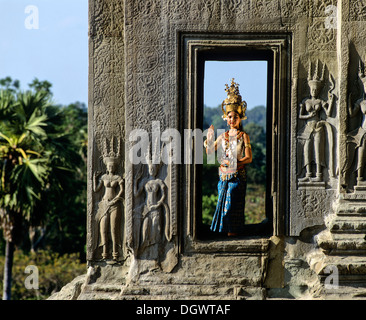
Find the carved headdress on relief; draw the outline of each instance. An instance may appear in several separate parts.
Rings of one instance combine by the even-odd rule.
[[[309,86],[311,86],[313,85],[319,88],[323,85],[325,69],[325,64],[323,64],[323,67],[320,73],[319,70],[319,60],[317,60],[316,63],[314,72],[312,75],[312,64],[310,61],[309,65],[308,74],[308,78],[307,78]]]
[[[247,105],[246,101],[242,100],[242,97],[239,92],[239,84],[237,84],[234,80],[234,78],[232,78],[230,88],[227,83],[225,91],[227,92],[227,97],[222,103],[222,110],[223,114],[222,118],[226,121],[227,115],[232,111],[236,111],[239,115],[241,120],[244,120],[248,118],[245,115],[247,107]]]
[[[155,139],[153,143],[152,142],[152,146],[149,144],[145,153],[145,160],[148,166],[149,170],[149,172],[155,172],[157,173],[159,169],[162,164],[163,148],[162,150],[158,139]]]
[[[109,142],[107,138],[106,137],[103,141],[103,151],[102,149],[103,154],[102,155],[104,164],[107,165],[107,163],[110,163],[117,164],[120,157],[121,151],[121,145],[120,140],[113,137]]]

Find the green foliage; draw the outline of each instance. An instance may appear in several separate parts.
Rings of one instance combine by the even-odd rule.
[[[216,196],[218,192],[217,190],[217,186],[219,174],[218,169],[220,165],[216,157],[215,160],[215,164],[207,164],[207,156],[205,150],[203,150],[203,156],[202,177],[202,191],[203,195],[207,195],[216,194]]]
[[[248,134],[251,140],[252,154],[253,162],[249,165],[247,165],[247,173],[249,182],[255,184],[259,184],[266,185],[266,135],[262,127],[254,123],[249,123],[244,129]]]
[[[75,252],[84,260],[85,249],[86,183],[87,117],[86,106],[77,102],[65,107],[52,105],[51,83],[34,79],[27,91],[21,91],[19,82],[8,77],[0,80],[0,224],[2,234],[8,243],[12,243],[27,251],[35,252],[38,248],[52,248],[52,251],[40,251],[29,255],[20,254],[19,259],[15,258],[14,263],[13,299],[28,298],[43,298],[50,294],[52,290],[58,290],[75,276],[74,272],[80,267],[75,255],[58,256],[60,254]],[[24,283],[18,284],[16,270],[21,267],[23,274],[26,263],[35,265],[47,275],[36,295],[29,296],[29,291],[24,291]],[[6,279],[4,299],[10,299],[9,291],[11,274]],[[12,264],[11,248],[3,263]],[[4,246],[0,245],[2,251]]]
[[[212,123],[216,132],[216,129],[227,129],[227,125],[226,120],[225,122],[222,118],[221,104],[215,108],[207,107],[205,105],[204,111],[203,130],[207,130]]]
[[[251,123],[256,123],[254,124],[258,125],[264,129],[264,132],[266,132],[266,124],[267,114],[266,107],[264,106],[257,106],[255,107],[250,109],[246,111],[247,120],[245,120],[245,126],[246,126]]]
[[[249,184],[247,186],[247,190],[245,208],[245,224],[254,224],[262,222],[265,218],[265,188],[263,185]],[[212,219],[216,209],[216,205],[218,200],[218,193],[209,195],[205,194],[202,197],[202,220],[203,224],[211,225]]]
[[[227,124],[222,118],[222,112],[221,105],[216,106],[218,107],[213,108],[205,106],[204,111],[203,130],[206,130],[212,123],[216,129],[227,129]],[[266,109],[264,106],[257,106],[253,108],[248,110],[247,110],[246,114],[247,118],[243,123],[245,127],[251,123],[253,123],[263,128],[266,133],[266,116],[267,118]]]
[[[48,95],[44,92],[19,92],[14,93],[12,103],[8,104],[5,117],[5,112],[1,118],[0,127],[0,154],[1,174],[0,197],[0,207],[6,210],[7,214],[10,215],[17,213],[22,213],[23,217],[29,222],[36,202],[40,200],[42,190],[46,188],[47,180],[53,168],[49,165],[52,156],[47,147],[49,143],[48,128],[49,119],[46,110],[49,105],[48,100]]]
[[[217,195],[211,194],[213,195],[203,195],[202,198],[202,221],[204,224],[211,225],[212,219],[215,212],[216,206],[218,199],[218,195]]]
[[[3,79],[0,79],[0,87],[4,88],[6,92],[7,91],[14,92],[19,89],[20,85],[20,84],[19,80],[15,80],[13,81],[9,76]]]
[[[262,222],[266,218],[265,211],[265,188],[263,185],[253,184],[247,184],[247,190],[245,208],[245,224],[254,224]]]
[[[62,255],[48,250],[40,250],[26,254],[20,250],[16,250],[14,254],[14,259],[12,287],[12,300],[35,300],[46,299],[53,293],[58,291],[77,276],[86,273],[86,265],[81,262],[78,254],[66,254]],[[39,276],[39,290],[25,288],[25,280],[30,274],[25,273],[25,268],[30,265],[34,265],[38,268]],[[0,255],[0,274],[3,274],[4,257]],[[0,290],[3,291],[3,283],[0,281]]]
[[[244,128],[245,132],[247,132],[250,137],[251,143],[254,143],[263,149],[263,153],[265,154],[266,142],[266,133],[263,127],[253,122],[249,122],[251,123],[246,124]]]
[[[87,156],[87,145],[88,141],[87,132],[87,110],[84,104],[76,102],[67,106],[60,107],[62,111],[62,121],[57,129],[60,132],[64,132],[65,136],[72,141],[72,150],[67,159],[67,163],[59,162],[58,166],[71,168],[67,172],[59,170],[54,178],[60,183],[60,187],[56,190],[49,190],[47,196],[48,201],[47,230],[45,242],[49,246],[54,250],[61,253],[78,252],[84,256],[84,252],[86,233],[86,190],[87,176],[86,172]],[[57,148],[63,148],[62,140]]]
[[[52,94],[51,90],[52,84],[46,80],[44,81],[39,81],[38,78],[35,78],[29,85],[29,87],[33,89],[37,92],[43,91],[46,92],[51,95]]]
[[[52,100],[51,84],[47,81],[34,80],[29,86],[31,90],[21,91],[19,82],[8,77],[0,80],[0,174],[1,178],[0,195],[0,208],[7,208],[6,213],[21,212],[24,220],[23,227],[30,228],[34,231],[29,239],[23,239],[22,247],[26,250],[33,249],[36,244],[44,247],[48,246],[61,253],[70,252],[77,252],[84,253],[85,234],[86,198],[87,118],[87,110],[84,104],[76,103],[65,106],[52,105]],[[25,234],[26,229],[21,232]]]

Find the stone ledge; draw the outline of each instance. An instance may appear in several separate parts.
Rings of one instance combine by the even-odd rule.
[[[242,238],[244,239],[210,240],[205,241],[201,240],[189,240],[185,248],[185,253],[242,253],[250,255],[266,255],[268,252],[270,240],[267,238],[252,238],[248,239]]]
[[[360,239],[359,240],[355,239],[346,239],[342,240],[338,240],[324,241],[320,243],[319,244],[320,248],[324,250],[328,255],[366,255],[366,243],[364,240]]]
[[[333,233],[341,233],[348,234],[346,233],[355,234],[357,233],[366,234],[366,217],[356,217],[354,216],[350,217],[346,217],[342,216],[344,217],[338,217],[331,222],[329,228],[332,234]]]
[[[260,287],[244,287],[236,285],[232,286],[225,285],[221,286],[213,285],[183,285],[175,284],[177,285],[161,286],[158,285],[141,287],[127,286],[122,290],[118,299],[123,300],[139,299],[148,300],[169,300],[173,299],[186,300],[200,300],[204,299],[213,300],[222,300],[263,299],[265,298],[265,289]]]
[[[366,207],[365,200],[360,200],[358,201],[354,199],[351,199],[354,201],[345,201],[339,204],[336,210],[336,211],[337,216],[348,216],[365,217],[366,215]]]

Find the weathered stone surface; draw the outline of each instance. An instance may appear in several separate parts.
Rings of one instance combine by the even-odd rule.
[[[51,295],[48,299],[49,300],[77,300],[81,292],[82,288],[87,276],[86,274],[79,276],[66,285],[58,292]]]
[[[366,138],[362,133],[365,128],[364,71],[366,60],[366,7],[358,0],[332,0],[258,0],[254,1],[234,0],[145,0],[92,0],[90,4],[89,144],[88,229],[87,249],[89,265],[88,275],[74,280],[51,299],[304,299],[365,298],[366,216],[366,188],[364,182],[366,171],[362,156]],[[268,218],[272,231],[234,240],[198,240],[196,178],[195,166],[160,163],[155,170],[148,164],[132,164],[127,154],[133,144],[129,138],[134,129],[145,129],[150,139],[150,149],[154,144],[153,137],[169,128],[179,131],[198,128],[195,115],[199,113],[199,53],[205,50],[230,52],[238,49],[246,51],[249,47],[255,51],[269,50],[273,56],[273,93],[271,135],[272,175],[268,179],[273,215]],[[121,140],[122,154],[116,175],[124,179],[123,203],[119,203],[123,218],[119,228],[118,259],[114,259],[110,248],[103,259],[101,246],[94,246],[99,230],[95,219],[101,196],[92,192],[92,178],[97,171],[104,172],[106,168],[101,161],[104,140]],[[326,288],[328,266],[335,266],[339,276],[339,286],[334,290]],[[152,215],[158,216],[161,233],[146,233],[153,221]],[[148,204],[151,198],[158,199],[160,194],[164,195],[154,211]],[[146,189],[149,180],[155,187]]]

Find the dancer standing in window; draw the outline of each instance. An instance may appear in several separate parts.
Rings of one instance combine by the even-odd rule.
[[[219,172],[218,193],[218,201],[211,225],[211,230],[215,232],[225,233],[229,236],[236,236],[242,233],[245,222],[245,218],[244,214],[246,189],[247,183],[246,170],[245,166],[253,161],[249,136],[243,129],[241,121],[246,119],[245,113],[247,106],[246,102],[242,100],[239,90],[239,85],[232,79],[230,88],[226,83],[227,98],[222,103],[223,118],[231,129],[220,135],[214,142],[214,128],[212,124],[208,131],[207,139],[204,144],[208,155],[218,150],[218,159],[220,163]]]

